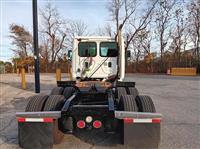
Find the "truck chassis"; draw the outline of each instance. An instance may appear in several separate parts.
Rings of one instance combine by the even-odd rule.
[[[114,83],[98,81],[85,81],[80,82],[70,81],[57,81],[57,87],[52,90],[50,95],[38,95],[30,97],[25,112],[17,112],[16,115],[18,122],[19,145],[23,148],[52,148],[53,144],[60,143],[64,134],[71,134],[79,130],[89,130],[103,129],[107,133],[119,133],[120,135],[121,143],[132,148],[158,148],[160,140],[160,124],[162,115],[156,112],[153,102],[149,96],[140,96],[135,86],[135,82],[116,82]]]

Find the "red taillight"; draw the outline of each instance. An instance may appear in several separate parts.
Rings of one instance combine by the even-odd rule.
[[[133,123],[133,118],[124,118],[123,121],[124,119],[124,123]]]
[[[85,127],[85,122],[83,120],[79,120],[77,123],[77,127],[81,129]]]
[[[153,119],[152,118],[152,123],[160,123],[161,121],[161,119],[155,119],[157,118]]]
[[[53,122],[53,118],[43,118],[43,122],[48,122],[46,123]]]
[[[25,118],[18,118],[18,122],[25,122]]]
[[[93,127],[96,128],[100,128],[102,125],[101,121],[97,120],[93,122]]]

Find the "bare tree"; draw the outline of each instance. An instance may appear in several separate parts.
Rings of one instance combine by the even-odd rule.
[[[81,20],[73,20],[69,21],[69,28],[70,34],[73,36],[71,37],[78,36],[87,35],[88,33],[87,28],[89,27]]]
[[[136,37],[134,38],[136,39],[132,40],[132,41],[130,45],[130,46],[133,50],[132,54],[133,52],[133,58],[132,56],[135,66],[135,71],[138,72],[139,70],[138,71],[138,66],[140,58],[141,56],[142,58],[143,53],[141,43],[141,39]]]
[[[189,43],[190,27],[189,24],[186,18],[185,23],[185,28],[183,32],[183,46],[182,44],[183,48],[183,51],[186,51],[188,43]]]
[[[117,30],[119,29],[120,19],[120,12],[122,11],[120,11],[124,3],[122,0],[113,0],[109,1],[107,8],[111,15],[113,21],[115,21],[116,25],[116,30],[115,34],[117,34]]]
[[[50,56],[51,52],[50,54],[49,49],[51,42],[50,44],[49,40],[46,40],[46,35],[44,34],[43,33],[40,37],[40,44],[39,49],[41,60],[41,65],[45,65],[45,72],[48,72],[49,68],[48,68],[49,66],[50,58],[51,54]]]
[[[96,33],[94,33],[100,36],[108,36],[113,37],[114,36],[113,33],[112,29],[110,24],[107,24],[102,27],[98,27],[96,30]]]
[[[148,1],[142,1],[144,2],[137,0],[113,0],[109,2],[108,9],[111,14],[113,21],[115,21],[116,25],[116,34],[115,32],[116,36],[119,28],[124,28],[126,31],[126,40],[125,49],[127,50],[129,47],[129,45],[132,41],[138,32],[146,28],[150,21],[151,20],[151,16],[158,0],[154,0],[150,2]],[[147,7],[144,7],[141,11],[141,5],[145,4],[143,3],[148,3]],[[137,14],[139,13],[140,15]]]
[[[191,30],[190,31],[190,38],[191,38],[193,43],[196,50],[195,49],[196,60],[197,58],[197,63],[198,73],[200,70],[200,1],[198,0],[192,0],[189,5],[188,8],[189,13],[188,15],[188,19],[190,26]]]
[[[138,17],[137,15],[134,16],[130,19],[129,24],[130,26],[126,28],[128,28],[128,32],[126,34],[126,45],[125,49],[127,50],[129,47],[130,42],[135,39],[133,38],[138,35],[137,34],[141,31],[144,31],[150,23],[152,19],[152,15],[156,5],[158,1],[159,0],[155,0],[157,1],[154,1],[148,5],[148,7],[143,9],[141,13],[141,16]]]
[[[174,20],[175,24],[175,27],[172,27],[175,29],[173,29],[171,34],[172,42],[170,47],[172,50],[174,54],[174,61],[178,60],[177,61],[178,65],[180,65],[182,48],[184,46],[185,48],[187,41],[188,40],[184,38],[184,33],[186,32],[184,32],[186,28],[186,21],[184,19],[183,12],[182,8],[178,8],[175,12]]]
[[[149,57],[151,54],[151,42],[152,38],[150,30],[148,30],[144,29],[144,30],[139,31],[135,37],[133,41],[132,39],[132,45],[135,61],[135,66],[137,72],[138,70],[138,65],[140,58],[142,58]]]
[[[17,56],[23,59],[29,55],[29,54],[33,52],[31,50],[32,45],[32,41],[33,41],[31,33],[27,30],[26,30],[24,26],[22,26],[15,24],[11,24],[10,27],[10,35],[9,37],[13,40],[12,43],[12,44],[16,47],[12,49],[13,51],[16,55]]]
[[[156,26],[157,30],[156,32],[158,36],[160,44],[160,48],[161,66],[161,71],[164,71],[162,70],[163,62],[163,53],[164,55],[166,45],[167,45],[170,33],[170,26],[171,14],[176,0],[159,0],[158,6],[156,8]]]
[[[145,30],[141,30],[138,34],[139,35],[137,35],[140,40],[141,47],[146,55],[150,54],[151,52],[151,39],[152,41],[151,31],[149,30],[143,29]]]
[[[150,1],[146,0],[142,1],[138,0],[111,0],[108,5],[108,7],[107,7],[111,15],[112,19],[116,24],[116,27],[115,38],[117,37],[118,31],[120,28],[124,30],[125,30],[125,50],[127,51],[129,48],[130,44],[134,39],[140,31],[145,29],[149,23],[150,23],[153,11],[158,1],[159,0],[154,0]],[[126,66],[128,62],[128,61],[127,57],[126,60]]]
[[[86,23],[85,23],[81,20],[71,20],[67,21],[70,23],[67,26],[68,31],[67,40],[67,44],[69,49],[71,49],[73,44],[73,40],[75,36],[85,36],[89,34],[88,30],[87,29],[88,27]]]
[[[50,55],[50,63],[53,65],[60,51],[65,49],[66,48],[64,42],[65,44],[67,28],[65,27],[66,25],[65,21],[61,18],[56,8],[54,7],[49,3],[45,6],[44,10],[40,10],[41,18],[42,22],[41,23],[41,33],[43,37],[45,42],[44,47],[46,48],[46,52],[47,52],[47,48]]]

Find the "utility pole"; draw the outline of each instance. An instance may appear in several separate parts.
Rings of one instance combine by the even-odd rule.
[[[40,93],[40,76],[39,71],[40,73],[40,68],[39,64],[40,64],[39,60],[39,56],[38,41],[38,20],[37,5],[37,0],[32,0],[32,4],[33,18],[33,36],[34,42],[33,40],[34,44],[34,57],[35,65],[34,63],[35,71],[35,93]]]

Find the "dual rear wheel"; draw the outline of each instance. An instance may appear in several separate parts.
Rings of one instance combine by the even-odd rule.
[[[119,87],[121,88],[117,88],[118,96],[118,106],[119,110],[125,111],[140,112],[147,112],[154,113],[156,112],[154,104],[151,98],[151,97],[144,95],[139,95],[139,93],[137,89],[133,87],[129,87],[128,90],[123,87]]]
[[[50,95],[38,95],[32,96],[28,98],[29,101],[25,110],[26,112],[30,112],[49,111],[60,111],[62,108],[65,101],[66,100],[75,92],[75,89],[71,87],[64,88],[60,87],[57,87],[52,90]],[[59,129],[59,119],[55,120],[54,119],[53,126],[53,134],[52,132],[53,138],[53,143],[56,144],[61,142],[64,135]],[[19,129],[18,128],[19,134],[18,132],[19,143],[20,147],[24,147],[23,143],[24,144],[28,144],[24,141],[30,140],[28,143],[30,145],[35,142],[31,140],[33,139],[32,138],[37,138],[36,136],[30,135],[25,135],[21,133],[25,133],[20,130],[20,127],[18,127]],[[50,136],[45,136],[44,137],[45,133],[42,134],[42,140],[41,138],[39,142],[42,144],[46,144],[45,140],[48,140],[44,138]],[[38,133],[36,132],[35,134],[39,134],[39,131]],[[28,137],[29,137],[31,138],[27,138]],[[52,139],[47,139],[50,140]]]
[[[154,113],[156,112],[155,107],[152,100],[149,96],[140,96],[142,95],[136,96],[134,99],[134,96],[130,95],[122,95],[119,102],[119,110],[125,111],[140,112],[147,112]]]
[[[120,111],[137,112],[146,112],[155,113],[156,111],[152,100],[149,96],[145,96],[139,95],[139,94],[136,88],[133,88],[129,89],[129,94],[125,94],[127,93],[125,89],[120,89],[121,93],[123,92],[119,98],[119,93],[118,96],[119,100],[118,105],[118,110]],[[123,121],[124,120],[119,120],[118,130],[120,135],[120,139],[122,144],[126,144],[127,142],[127,137],[130,137],[130,132],[127,132],[127,126],[130,130],[130,128],[133,128],[132,125],[125,125]],[[134,128],[138,126],[139,125],[135,125],[134,124]],[[135,135],[131,136],[134,137],[134,136]],[[139,126],[138,128],[140,128]],[[138,138],[137,136],[136,138]]]

